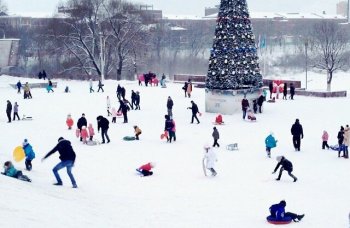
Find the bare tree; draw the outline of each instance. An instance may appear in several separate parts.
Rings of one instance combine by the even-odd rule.
[[[338,24],[332,21],[324,21],[317,24],[316,23],[313,29],[313,40],[314,54],[316,55],[314,59],[315,63],[314,67],[323,70],[327,71],[327,91],[331,91],[331,85],[333,77],[333,73],[338,70],[342,69],[347,63],[346,52],[347,51],[349,38],[348,35],[342,27]]]

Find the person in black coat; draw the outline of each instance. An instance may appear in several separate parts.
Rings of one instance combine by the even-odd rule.
[[[11,123],[11,119],[12,105],[10,101],[8,99],[7,102],[6,112],[8,119],[8,123]]]
[[[69,176],[73,186],[73,188],[77,188],[77,185],[73,175],[71,171],[75,161],[76,157],[76,155],[71,145],[71,142],[67,140],[62,137],[61,136],[58,140],[58,144],[49,152],[42,158],[42,162],[47,158],[53,154],[58,151],[60,155],[59,159],[60,158],[61,162],[59,163],[53,168],[53,172],[55,176],[57,181],[58,182],[53,185],[57,185],[59,186],[63,185],[62,181],[58,173],[59,170],[66,167],[67,169],[68,176]]]
[[[167,105],[167,109],[168,115],[171,119],[173,116],[172,109],[174,104],[173,101],[170,96],[168,96]]]
[[[297,180],[297,176],[296,178],[293,174],[292,175],[293,167],[292,163],[283,156],[279,156],[275,159],[279,162],[278,163],[275,168],[272,174],[276,173],[276,172],[281,165],[281,168],[277,179],[275,180],[279,181],[282,175],[282,173],[284,170],[287,171],[289,176],[291,176],[294,180],[295,183]]]
[[[287,100],[287,94],[288,92],[287,83],[284,83],[283,92],[283,99],[286,100]]]
[[[167,131],[168,133],[167,142],[170,142],[171,143],[173,138],[174,138],[173,130],[174,126],[174,124],[172,120],[169,115],[165,115],[165,124],[164,131]],[[176,140],[175,138],[174,142]]]
[[[181,88],[183,89],[185,93],[185,97],[187,97],[187,94],[188,82],[185,82],[183,87]]]
[[[295,123],[293,124],[291,129],[291,133],[293,136],[293,144],[296,151],[300,151],[301,140],[304,136],[303,132],[303,128],[301,124],[299,123],[299,119],[296,119]]]
[[[107,143],[111,142],[110,141],[110,139],[108,135],[109,123],[108,119],[106,119],[106,118],[102,116],[98,116],[97,118],[98,130],[99,133],[101,128],[102,144],[105,143],[105,136],[107,140]]]
[[[219,133],[216,127],[213,127],[213,131],[212,136],[214,140],[213,147],[218,146],[216,147],[220,147],[220,145],[218,143],[218,139],[220,138]]]
[[[104,91],[103,87],[104,85],[100,79],[98,83],[98,88],[97,92],[99,92],[101,89],[103,93]]]
[[[242,100],[241,104],[243,113],[243,119],[245,119],[247,111],[249,107],[249,102],[246,98],[245,96]]]
[[[341,126],[340,131],[339,131],[337,136],[339,148],[338,149],[338,157],[341,157],[340,155],[342,150],[343,151],[343,155],[342,157],[344,157],[345,155],[344,140],[344,135],[345,131],[343,130],[345,130],[343,126]]]
[[[81,131],[83,126],[86,126],[87,128],[87,121],[85,117],[85,116],[84,112],[80,118],[79,118],[77,123],[77,127],[81,133]],[[82,137],[80,137],[80,141],[82,141]]]
[[[270,81],[269,86],[270,95],[270,99],[272,99],[273,89],[273,83],[274,82]]]
[[[121,88],[120,84],[118,84],[116,94],[117,92],[117,98],[120,99],[121,97]]]
[[[134,104],[136,106],[135,102],[136,94],[133,89],[132,91],[131,89],[131,107],[132,111],[134,108]]]
[[[43,70],[42,77],[45,81],[47,77],[46,71],[45,73],[45,70]]]
[[[295,91],[295,87],[293,83],[291,83],[290,86],[290,99],[293,100],[294,99]]]
[[[258,98],[257,104],[259,109],[259,113],[262,113],[262,106],[265,100],[265,97],[263,95],[259,95],[261,96]]]
[[[122,99],[125,100],[126,90],[124,87],[121,87],[120,91]]]
[[[128,123],[128,120],[127,113],[130,108],[128,106],[124,101],[120,99],[119,101],[120,105],[118,111],[119,112],[121,111],[123,113],[124,121],[123,123]]]
[[[140,95],[139,91],[136,91],[135,100],[135,107],[136,105],[135,110],[140,110]]]
[[[197,113],[199,113],[199,111],[198,106],[193,102],[195,101],[191,101],[192,107],[188,107],[187,109],[191,109],[192,111],[192,116],[191,123],[192,125],[195,118],[197,120],[197,124],[198,124],[201,122],[198,120]]]
[[[18,90],[17,93],[20,94],[21,92],[22,85],[20,81],[18,81],[16,85]]]

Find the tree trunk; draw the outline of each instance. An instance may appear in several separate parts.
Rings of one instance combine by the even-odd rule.
[[[330,92],[331,92],[331,85],[333,73],[332,71],[328,71],[327,74],[327,91]]]
[[[118,63],[117,75],[117,79],[118,81],[121,80],[121,77],[123,65],[123,60],[120,56],[119,58]]]

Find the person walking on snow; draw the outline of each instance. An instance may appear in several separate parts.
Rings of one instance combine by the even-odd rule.
[[[68,130],[71,130],[74,123],[73,118],[72,120],[71,114],[68,114],[67,116],[66,123],[67,127],[68,125]]]
[[[322,147],[323,151],[327,146],[327,149],[329,149],[328,141],[329,137],[328,132],[325,130],[324,129],[322,136]]]
[[[215,162],[217,162],[217,158],[216,154],[212,148],[208,145],[206,145],[205,147],[204,145],[205,155],[204,153],[204,158],[206,161],[206,169],[210,170],[213,177],[217,175],[217,173],[214,168],[215,166]]]
[[[220,147],[219,143],[218,145],[219,133],[216,127],[213,127],[213,131],[212,136],[214,140],[213,147],[216,147],[214,146]]]
[[[270,99],[272,99],[273,89],[273,83],[274,82],[270,81],[269,86],[270,95]]]
[[[130,109],[126,103],[123,100],[119,100],[120,106],[117,112],[121,112],[123,113],[124,121],[123,123],[128,123],[128,119],[127,114],[128,110],[130,110]]]
[[[200,123],[199,119],[198,121],[197,113],[199,113],[199,110],[197,104],[194,103],[194,101],[191,101],[192,106],[187,108],[187,109],[191,109],[192,111],[192,116],[191,123],[192,125],[195,118],[197,122],[198,125]]]
[[[94,92],[93,87],[93,82],[91,78],[89,81],[89,83],[90,93]]]
[[[272,131],[266,138],[265,141],[267,155],[270,159],[271,157],[271,149],[277,146],[277,141],[274,137],[274,135]]]
[[[174,104],[173,101],[170,96],[168,96],[167,105],[167,109],[168,115],[171,119],[173,116],[172,109]]]
[[[290,86],[290,99],[293,100],[294,100],[295,91],[295,87],[293,83],[291,83]]]
[[[32,169],[32,163],[31,163],[32,161],[35,157],[35,153],[32,148],[32,147],[29,143],[27,139],[24,139],[23,143],[22,144],[23,149],[25,153],[26,158],[25,161],[26,170],[31,171]]]
[[[350,130],[349,125],[346,125],[346,126],[344,130],[344,158],[348,158],[348,149],[350,141]]]
[[[192,89],[192,84],[191,79],[188,79],[187,94],[189,98],[191,97]]]
[[[8,123],[11,123],[11,117],[12,109],[12,105],[10,101],[8,99],[7,102],[6,112],[8,119]]]
[[[132,111],[134,108],[134,104],[136,107],[136,100],[135,102],[136,98],[136,94],[133,89],[132,91],[131,89],[131,107]]]
[[[296,119],[295,123],[293,124],[291,129],[291,133],[293,136],[292,141],[293,139],[293,144],[296,151],[300,151],[301,139],[303,139],[304,136],[303,132],[303,128],[299,121],[299,119]]]
[[[20,119],[20,118],[18,114],[18,110],[19,104],[18,106],[17,102],[15,102],[13,108],[14,112],[13,113],[13,121],[15,121],[16,116],[19,121]]]
[[[299,215],[289,212],[285,212],[286,203],[283,199],[280,203],[272,205],[269,209],[270,213],[270,217],[271,217],[278,221],[286,221],[286,217],[287,219],[288,217],[294,221],[295,222],[299,222],[303,219],[304,215],[305,214]]]
[[[107,119],[102,116],[98,116],[97,118],[98,126],[98,131],[99,133],[101,128],[102,144],[106,143],[105,142],[105,136],[107,140],[107,144],[108,142],[109,144],[110,140],[108,135],[109,123],[108,119]]]
[[[18,81],[16,85],[17,89],[17,93],[20,94],[21,92],[22,85],[20,81]]]
[[[140,95],[139,91],[136,91],[135,100],[135,110],[140,110]]]
[[[272,174],[276,173],[276,172],[280,166],[281,166],[278,177],[276,180],[279,181],[282,175],[282,173],[284,170],[288,172],[288,175],[292,177],[294,180],[295,183],[297,181],[297,177],[296,177],[292,174],[293,168],[293,167],[292,163],[283,156],[279,156],[275,159],[279,162],[278,163],[275,168]]]
[[[81,117],[79,119],[77,123],[77,127],[79,130],[80,137],[80,141],[81,141],[83,140],[81,136],[81,131],[83,126],[87,126],[87,121],[85,117],[85,116],[84,112]]]
[[[243,119],[244,121],[249,107],[249,102],[246,98],[245,96],[242,100],[241,104],[243,113]]]
[[[287,100],[287,94],[288,92],[287,83],[284,83],[283,92],[283,100]]]
[[[340,157],[341,151],[343,151],[343,155],[342,157],[346,156],[345,155],[344,144],[344,128],[345,127],[341,126],[340,131],[339,131],[337,136],[339,148],[338,149],[338,157]]]
[[[53,168],[53,172],[57,181],[54,185],[58,186],[62,186],[64,184],[63,183],[58,173],[59,170],[66,167],[68,175],[72,183],[73,188],[77,188],[77,185],[73,175],[71,171],[74,165],[76,157],[76,155],[71,145],[71,142],[67,140],[62,137],[61,136],[58,140],[58,144],[49,152],[42,158],[42,162],[47,158],[53,154],[58,151],[60,155],[59,159],[60,158],[61,162],[60,162]]]
[[[165,115],[165,124],[164,131],[167,131],[168,133],[167,142],[171,142],[170,143],[172,142],[173,135],[172,131],[174,127],[174,123],[171,118],[167,115]]]
[[[112,115],[111,111],[110,113],[111,104],[109,96],[108,95],[106,99],[107,105],[107,112],[108,116]]]
[[[98,83],[98,88],[97,92],[99,92],[101,89],[103,93],[104,91],[103,87],[104,85],[100,79]]]

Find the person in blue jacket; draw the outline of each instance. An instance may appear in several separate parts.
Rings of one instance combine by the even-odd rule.
[[[32,148],[32,147],[29,143],[27,139],[24,139],[23,144],[22,142],[23,149],[25,153],[26,158],[25,163],[26,169],[29,171],[33,170],[32,169],[32,163],[31,163],[32,161],[35,157],[35,153]]]
[[[55,176],[57,181],[54,185],[58,186],[62,186],[64,184],[63,183],[58,173],[59,170],[66,167],[68,176],[69,176],[73,186],[73,188],[77,188],[77,185],[73,175],[71,171],[74,165],[76,157],[76,155],[71,145],[71,142],[67,140],[62,137],[61,136],[58,140],[58,144],[49,152],[42,158],[42,162],[47,158],[53,154],[58,151],[60,155],[59,159],[60,158],[61,162],[56,165],[53,169],[53,172]]]
[[[17,170],[13,165],[11,161],[6,161],[4,164],[4,172],[1,174],[11,177],[16,178],[20,180],[31,182],[31,179],[29,178],[25,175],[23,175],[22,171]]]
[[[293,220],[294,222],[298,222],[302,220],[302,219],[305,215],[304,214],[300,215],[290,212],[285,212],[286,202],[287,201],[281,200],[280,203],[272,205],[269,209],[270,211],[270,215],[268,218],[268,219],[276,221],[288,221]]]
[[[277,141],[274,136],[274,134],[272,131],[266,138],[265,140],[266,150],[268,157],[271,158],[271,149],[277,146]]]

